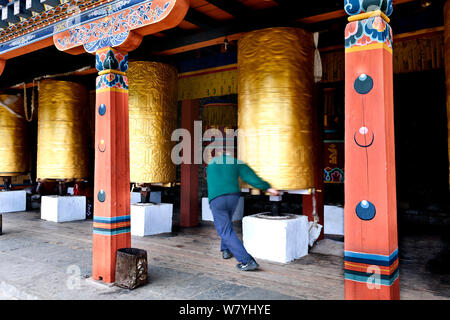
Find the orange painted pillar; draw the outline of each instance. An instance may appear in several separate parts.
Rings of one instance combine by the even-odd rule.
[[[378,1],[381,10],[374,11],[374,1],[358,0],[347,0],[345,9],[351,16],[345,31],[345,187],[345,299],[391,300],[400,298],[399,286],[395,161],[393,107],[393,79],[392,34],[388,17],[392,11],[392,0]]]
[[[95,170],[94,193],[93,255],[92,277],[96,280],[102,280],[107,283],[115,282],[116,251],[119,249],[131,246],[130,224],[130,184],[129,161],[129,127],[128,104],[128,81],[125,73],[128,68],[128,55],[113,48],[108,47],[96,51],[96,67],[99,72],[97,79],[96,94]]]

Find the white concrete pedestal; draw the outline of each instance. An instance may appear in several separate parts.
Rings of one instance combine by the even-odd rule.
[[[51,196],[43,196],[41,199],[41,219],[49,221],[58,222],[64,222],[82,220],[86,219],[86,196],[59,196],[53,195]]]
[[[208,198],[202,198],[202,220],[205,221],[214,221],[212,212],[211,211],[209,203]],[[244,198],[240,197],[238,205],[233,215],[232,220],[233,221],[238,221],[242,220],[244,213]]]
[[[344,235],[344,208],[335,206],[325,205],[324,208],[324,234],[340,235]]]
[[[26,191],[20,190],[18,191],[8,191],[0,192],[0,213],[16,212],[25,211],[26,209]]]
[[[131,205],[131,234],[135,236],[145,236],[172,232],[172,226],[173,204],[159,203],[161,204],[142,203],[139,203]]]
[[[309,233],[308,226],[308,218],[304,216],[291,215],[289,218],[275,217],[267,217],[258,214],[254,215],[243,217],[242,233],[243,231],[243,242],[246,249],[253,257],[281,263],[287,263],[304,256],[308,254]]]

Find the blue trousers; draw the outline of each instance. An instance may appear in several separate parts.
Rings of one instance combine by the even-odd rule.
[[[210,207],[213,215],[215,227],[221,239],[221,251],[228,249],[238,261],[245,264],[253,258],[248,253],[242,243],[233,229],[232,216],[237,207],[239,201],[240,195],[239,193],[234,193],[232,194],[226,194],[213,199],[210,203]]]

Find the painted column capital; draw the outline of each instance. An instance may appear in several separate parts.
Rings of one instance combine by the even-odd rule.
[[[96,69],[100,72],[108,70],[112,70],[116,71],[125,72],[128,70],[128,55],[126,52],[120,51],[111,47],[106,47],[96,51]]]
[[[107,47],[96,51],[96,67],[99,72],[96,83],[96,88],[97,92],[106,91],[115,91],[128,92],[128,80],[126,76],[126,72],[128,69],[128,57],[127,53],[122,52],[110,47]]]
[[[393,46],[393,37],[392,30],[389,24],[390,21],[388,15],[393,11],[384,9],[390,5],[392,8],[392,0],[345,0],[345,5],[346,11],[350,14],[347,9],[352,10],[349,12],[361,12],[356,14],[351,14],[349,21],[345,29],[345,51],[347,52],[365,50],[372,48],[384,48],[392,54]],[[387,3],[376,10],[367,12],[363,11],[370,7],[368,3],[376,3],[381,6],[383,1]],[[354,3],[352,5],[348,3]]]
[[[353,16],[380,10],[382,12],[387,16],[391,15],[393,11],[393,0],[344,0],[344,9],[348,15]]]

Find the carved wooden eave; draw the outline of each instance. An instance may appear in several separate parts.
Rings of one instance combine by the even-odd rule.
[[[128,51],[134,50],[140,43],[143,36],[154,33],[177,26],[183,19],[189,8],[189,0],[114,0],[110,1],[94,0],[72,0],[10,26],[0,31],[0,59],[5,60],[50,46],[55,45],[59,50],[74,54],[86,52],[94,52],[97,48],[107,45]]]

